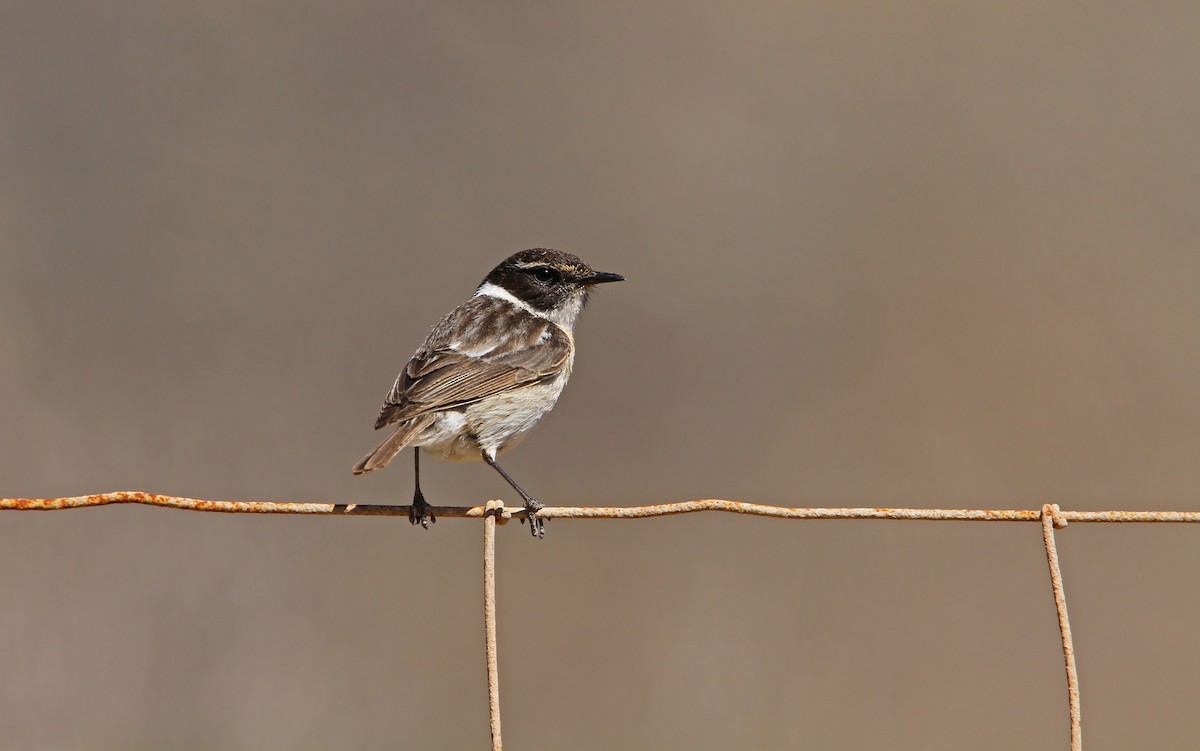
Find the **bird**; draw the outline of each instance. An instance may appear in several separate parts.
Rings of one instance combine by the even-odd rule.
[[[494,468],[522,499],[532,534],[539,539],[545,536],[545,520],[535,516],[545,505],[534,499],[496,462],[499,455],[517,445],[554,406],[572,372],[575,353],[574,326],[595,285],[624,281],[622,274],[596,271],[574,254],[547,248],[534,248],[514,253],[492,269],[469,298],[438,322],[397,377],[380,410],[374,429],[395,425],[388,437],[353,467],[355,476],[381,469],[407,446],[414,446],[414,495],[408,519],[426,529],[436,519],[420,488],[420,449],[442,459],[452,461],[482,461]]]

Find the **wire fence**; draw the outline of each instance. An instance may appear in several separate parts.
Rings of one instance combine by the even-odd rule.
[[[1078,675],[1059,560],[1055,542],[1055,529],[1061,529],[1071,522],[1100,523],[1200,523],[1200,512],[1158,511],[1069,511],[1050,503],[1037,510],[933,509],[911,508],[792,508],[711,499],[635,507],[545,507],[537,516],[548,519],[632,519],[711,511],[789,519],[884,519],[930,521],[1035,522],[1040,524],[1060,631],[1067,685],[1071,751],[1082,751],[1082,726]],[[226,513],[297,514],[332,516],[408,516],[409,506],[326,503],[212,501],[136,492],[117,492],[93,495],[48,499],[0,499],[0,510],[62,510],[119,504],[138,504],[187,510]],[[479,518],[483,520],[483,571],[485,654],[489,700],[489,720],[493,751],[502,750],[499,693],[495,569],[496,526],[528,516],[524,510],[506,508],[501,501],[490,501],[483,506],[432,507],[434,515],[445,518]]]

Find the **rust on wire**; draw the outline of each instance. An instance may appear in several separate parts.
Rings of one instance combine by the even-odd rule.
[[[489,501],[485,508],[483,553],[484,563],[483,583],[484,587],[484,604],[485,650],[489,704],[489,721],[492,744],[492,751],[502,751],[498,664],[496,609],[495,529],[504,508],[502,501]]]
[[[60,510],[122,504],[135,504],[207,512],[226,513],[295,514],[345,516],[408,516],[408,506],[374,504],[247,501],[213,501],[171,496],[135,491],[121,491],[108,493],[49,499],[0,499],[0,510]],[[485,507],[432,507],[433,512],[440,517],[483,518]]]
[[[927,509],[923,508],[805,508],[772,506],[714,499],[706,499],[664,504],[629,507],[576,507],[572,506],[548,507],[537,513],[546,518],[642,518],[711,511],[779,518],[806,519],[885,519],[1005,521],[1038,521],[1041,511],[1019,510]]]
[[[1082,751],[1081,709],[1079,691],[1079,682],[1072,636],[1069,622],[1064,588],[1055,540],[1054,528],[1064,528],[1067,524],[1066,513],[1061,511],[1056,504],[1044,504],[1041,514],[1042,530],[1043,538],[1061,636],[1067,682],[1070,725],[1070,751]]]
[[[1061,511],[1057,514],[1066,522],[1070,521],[1110,523],[1200,523],[1200,512],[1162,511]]]
[[[1005,510],[906,508],[800,508],[763,505],[715,499],[705,499],[663,504],[627,507],[592,507],[566,506],[546,507],[538,513],[545,518],[570,519],[593,518],[630,519],[713,511],[777,518],[802,519],[873,519],[1041,522],[1042,510]],[[50,499],[0,499],[0,510],[61,510],[119,504],[136,504],[217,513],[298,514],[336,516],[408,516],[408,505],[203,500],[131,491],[100,494]],[[1138,523],[1200,523],[1200,512],[1164,511],[1059,511],[1057,517],[1061,522]],[[436,516],[448,518],[483,518],[487,512],[486,506],[439,506],[432,509]],[[521,518],[525,511],[501,507],[497,521],[502,524],[510,518]]]

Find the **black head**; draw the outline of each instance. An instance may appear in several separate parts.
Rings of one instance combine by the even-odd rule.
[[[534,309],[543,312],[572,309],[577,313],[586,301],[588,290],[596,284],[625,280],[621,275],[605,272],[597,272],[575,255],[557,250],[539,248],[521,251],[508,258],[492,270],[481,285],[492,284],[505,290]]]

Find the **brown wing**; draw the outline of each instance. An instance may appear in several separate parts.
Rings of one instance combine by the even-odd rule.
[[[460,407],[494,395],[528,386],[558,377],[568,362],[573,344],[568,334],[554,324],[508,303],[489,297],[475,297],[455,310],[435,328],[401,373],[381,409],[376,428],[432,412]]]

